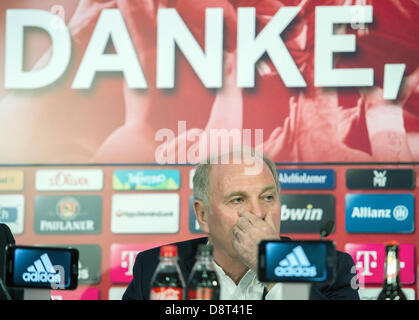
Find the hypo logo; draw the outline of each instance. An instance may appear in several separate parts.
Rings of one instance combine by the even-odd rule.
[[[357,244],[349,243],[345,245],[345,251],[349,253],[353,258],[358,272],[360,284],[381,284],[384,278],[385,252],[385,244]],[[413,245],[407,244],[401,244],[399,251],[401,282],[404,284],[409,284],[414,283],[415,279],[414,260],[415,255],[414,253],[415,249]]]
[[[11,207],[0,207],[0,223],[5,223],[16,222],[17,220],[17,208]]]
[[[4,195],[0,195],[0,223],[4,223],[7,224],[13,234],[19,234],[23,233],[24,225],[24,211],[25,205],[24,196],[19,194],[17,195],[9,194]]]
[[[347,232],[354,233],[411,233],[414,231],[414,197],[410,194],[346,194],[346,228]]]
[[[138,253],[155,247],[160,246],[160,244],[149,244],[145,245],[131,244],[113,244],[111,247],[111,271],[110,271],[112,283],[128,283],[132,280],[133,274],[133,269],[136,258]]]
[[[180,199],[178,194],[171,193],[161,194],[153,193],[151,194],[114,194],[112,198],[112,205],[111,228],[112,233],[121,234],[127,233],[130,234],[153,233],[175,233],[179,231],[180,205]]]

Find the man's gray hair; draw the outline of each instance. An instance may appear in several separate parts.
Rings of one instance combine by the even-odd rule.
[[[199,200],[203,202],[207,209],[209,208],[210,200],[210,174],[211,168],[214,163],[214,157],[209,157],[200,163],[197,167],[195,173],[193,177],[193,195],[195,200]],[[254,149],[251,149],[254,156],[261,158],[268,167],[272,174],[275,182],[277,192],[279,195],[280,189],[280,185],[277,172],[275,163],[270,160],[267,156],[258,154]],[[215,158],[220,159],[221,155]],[[219,163],[216,160],[215,163]]]

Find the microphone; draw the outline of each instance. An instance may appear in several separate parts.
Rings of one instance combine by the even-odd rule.
[[[324,239],[323,238],[323,237],[327,237],[333,231],[334,225],[335,224],[333,220],[329,220],[325,225],[324,224],[320,230],[320,240]]]

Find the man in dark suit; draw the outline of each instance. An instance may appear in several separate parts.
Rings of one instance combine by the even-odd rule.
[[[198,166],[193,179],[194,209],[197,220],[202,230],[208,237],[177,243],[180,267],[186,281],[193,266],[197,244],[208,242],[212,245],[215,265],[221,288],[221,299],[244,299],[248,300],[261,299],[277,300],[282,298],[282,283],[260,283],[257,278],[257,266],[258,242],[263,239],[280,239],[280,217],[279,184],[275,164],[265,157],[259,156],[253,151],[249,153],[240,152],[241,161],[237,164],[237,156],[233,151],[228,154],[228,161],[224,158],[212,158]],[[354,263],[350,255],[337,251],[336,278],[332,284],[321,286],[313,286],[310,295],[310,299],[359,299],[356,284],[356,276],[353,272]],[[133,279],[123,296],[123,299],[149,299],[150,281],[158,263],[159,247],[138,254],[133,270]]]
[[[0,223],[0,278],[4,280],[5,262],[5,250],[6,246],[10,244],[15,245],[15,240],[8,226],[5,224]],[[9,287],[8,292],[11,299],[16,300],[23,300],[23,290],[19,289],[10,289]],[[0,300],[4,300],[8,298],[4,292],[0,289]]]

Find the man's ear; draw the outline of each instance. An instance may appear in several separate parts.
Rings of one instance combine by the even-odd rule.
[[[205,205],[201,200],[194,200],[193,206],[195,214],[198,224],[199,224],[202,231],[207,234],[209,233],[209,229],[207,221],[209,212],[208,208]]]

